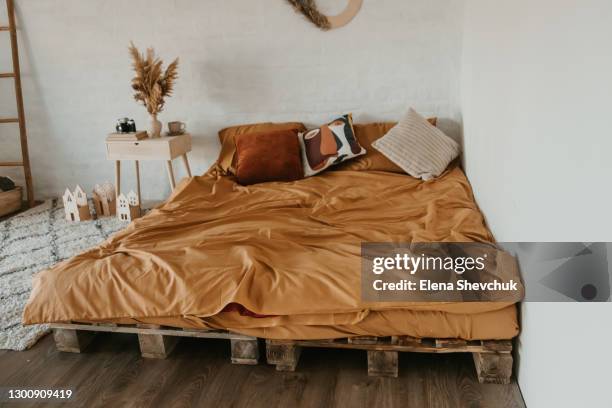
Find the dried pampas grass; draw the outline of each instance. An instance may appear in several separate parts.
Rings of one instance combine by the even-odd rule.
[[[162,111],[165,103],[164,98],[172,95],[174,84],[178,76],[178,57],[163,71],[163,63],[155,54],[153,48],[148,48],[145,54],[140,53],[133,43],[130,43],[129,51],[132,58],[132,66],[136,74],[131,83],[135,100],[141,102],[146,108],[149,114],[155,117],[158,113]]]
[[[315,0],[287,0],[295,9],[298,13],[299,12],[303,14],[312,22],[317,26],[323,30],[328,30],[332,27],[327,17],[318,11]]]

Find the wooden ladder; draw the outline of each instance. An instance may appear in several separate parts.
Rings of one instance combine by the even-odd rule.
[[[14,80],[14,84],[17,108],[17,118],[0,118],[0,124],[18,123],[19,127],[22,157],[21,161],[0,162],[0,167],[23,167],[26,185],[28,207],[32,207],[34,203],[33,185],[31,171],[28,148],[22,92],[17,37],[15,19],[15,12],[13,0],[6,0],[8,19],[8,26],[0,26],[0,31],[4,31],[9,32],[11,45],[13,72],[5,73],[0,73],[0,79],[7,78]]]

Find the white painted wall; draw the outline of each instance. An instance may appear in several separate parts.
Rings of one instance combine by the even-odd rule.
[[[612,174],[610,118],[612,114],[612,53],[609,45],[612,34],[612,2],[605,0],[517,0],[513,1],[467,0],[465,11],[461,91],[463,114],[466,168],[478,201],[498,241],[612,241],[612,227],[610,178]],[[609,406],[611,398],[609,386],[612,354],[608,346],[612,333],[612,304],[551,304],[529,303],[524,305],[520,346],[519,382],[528,407]]]
[[[461,0],[366,0],[361,11],[347,27],[323,33],[294,12],[285,0],[173,0],[18,0],[26,111],[36,193],[40,197],[57,196],[66,186],[81,183],[89,191],[96,182],[113,179],[113,165],[105,160],[104,139],[118,117],[134,117],[139,127],[146,126],[147,119],[144,108],[132,101],[130,89],[131,74],[127,46],[132,39],[139,47],[153,46],[166,62],[178,55],[181,59],[180,76],[174,97],[168,100],[166,110],[160,117],[161,121],[184,120],[195,139],[194,151],[190,156],[195,173],[205,172],[218,153],[217,130],[228,125],[247,122],[301,120],[309,124],[318,124],[341,112],[354,112],[356,121],[397,120],[410,104],[423,112],[449,119],[441,123],[452,133],[459,128],[450,121],[458,118],[458,77],[460,62]],[[163,198],[170,191],[161,163],[143,164],[143,197]],[[0,141],[0,160],[14,157],[19,152],[9,140],[18,133],[2,125]],[[13,112],[13,94],[8,81],[0,81],[0,116]],[[339,11],[346,4],[345,0],[319,0],[322,11]],[[1,43],[0,70],[8,67],[8,43]],[[133,185],[132,165],[128,165],[123,180],[126,189]],[[10,172],[19,178],[20,172]]]

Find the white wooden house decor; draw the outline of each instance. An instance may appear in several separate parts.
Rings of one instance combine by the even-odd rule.
[[[101,185],[96,184],[93,190],[92,196],[95,209],[96,213],[98,217],[109,216],[114,216],[116,213],[116,193],[115,188],[112,183],[106,182]]]
[[[118,218],[122,221],[130,222],[136,218],[140,217],[140,205],[137,194],[133,191],[130,191],[127,196],[122,193],[117,198],[116,213]]]
[[[65,212],[65,216],[68,221],[83,221],[92,219],[85,192],[78,184],[72,193],[67,187],[63,196],[63,201]]]

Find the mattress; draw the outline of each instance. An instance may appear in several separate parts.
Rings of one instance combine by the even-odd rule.
[[[40,273],[35,277],[31,297],[24,311],[23,321],[27,324],[73,321],[144,322],[180,327],[214,327],[260,337],[294,339],[334,338],[355,335],[410,335],[418,337],[454,337],[468,339],[509,339],[519,333],[515,305],[507,302],[386,302],[370,303],[362,301],[360,295],[361,242],[492,242],[493,238],[474,200],[468,181],[460,168],[453,166],[437,179],[424,182],[402,174],[373,171],[334,171],[290,183],[266,183],[241,187],[232,176],[222,175],[213,168],[204,175],[184,180],[167,201],[99,246]],[[229,304],[237,304],[249,313],[227,310]]]
[[[418,338],[457,338],[469,340],[495,340],[510,339],[517,335],[519,330],[515,304],[495,310],[478,313],[455,313],[432,310],[420,310],[402,309],[378,311],[365,310],[359,313],[349,314],[320,314],[315,319],[290,316],[258,318],[242,315],[236,312],[222,312],[214,316],[202,318],[190,316],[163,318],[134,318],[111,319],[97,322],[125,324],[149,324],[190,329],[225,329],[257,337],[272,339],[298,339],[305,340],[328,339],[358,336],[381,336],[406,335]],[[94,323],[89,320],[82,323]]]

